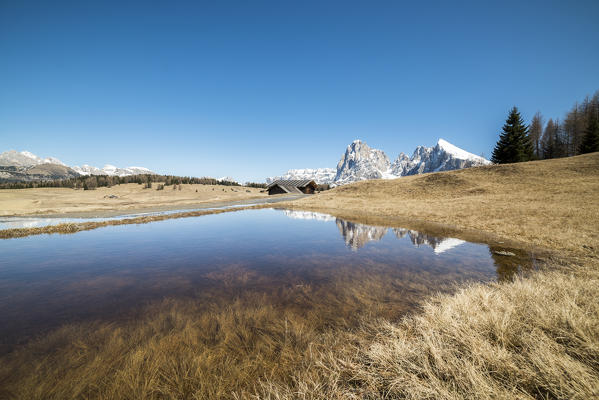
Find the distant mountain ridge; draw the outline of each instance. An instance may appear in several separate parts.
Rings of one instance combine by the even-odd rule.
[[[26,151],[18,152],[14,150],[10,150],[0,154],[0,178],[5,180],[16,181],[25,181],[49,179],[60,179],[71,178],[83,175],[97,175],[124,176],[140,174],[155,174],[154,172],[144,167],[133,167],[119,168],[110,164],[106,164],[102,169],[87,165],[69,167],[57,158],[52,157],[42,158],[30,152]]]
[[[55,164],[59,165],[66,166],[66,165],[56,158],[52,157],[48,157],[43,159],[30,152],[26,151],[18,152],[14,150],[10,150],[0,154],[0,166],[7,166],[28,167],[36,165],[45,164]]]
[[[491,164],[491,162],[457,147],[443,139],[439,139],[436,145],[432,147],[418,146],[410,158],[402,152],[392,164],[387,155],[381,150],[371,148],[364,142],[360,140],[355,140],[347,147],[336,168],[302,169],[289,170],[286,174],[265,179],[267,183],[280,179],[312,179],[321,184],[341,185],[368,179],[392,179],[404,176],[433,172],[452,170]]]
[[[119,168],[110,164],[106,164],[102,169],[84,164],[81,167],[77,166],[71,168],[81,175],[97,175],[120,176],[125,176],[141,174],[156,174],[147,168],[143,167],[137,167],[133,166],[124,168]]]
[[[320,184],[329,184],[334,183],[337,172],[336,168],[318,168],[314,169],[294,169],[287,171],[284,175],[273,177],[266,178],[266,183],[270,184],[276,180],[300,180],[311,179]]]

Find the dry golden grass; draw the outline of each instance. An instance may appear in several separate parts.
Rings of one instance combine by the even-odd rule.
[[[266,399],[450,399],[587,399],[599,397],[599,304],[596,300],[599,289],[599,274],[595,271],[578,275],[552,271],[509,283],[471,286],[451,296],[438,296],[426,302],[422,313],[408,317],[397,323],[386,321],[367,321],[358,333],[346,333],[341,348],[323,351],[304,361],[304,365],[285,381],[265,380],[256,397]]]
[[[164,210],[215,202],[223,202],[267,197],[266,193],[260,193],[260,189],[217,185],[181,185],[181,190],[173,190],[171,186],[167,186],[162,190],[155,190],[160,183],[154,183],[153,188],[145,189],[140,185],[132,183],[107,187],[101,187],[95,190],[79,190],[64,188],[4,189],[0,191],[0,216],[19,215],[64,214],[101,215],[108,212],[127,212],[145,210]],[[118,198],[107,198],[112,195]]]
[[[516,239],[526,246],[539,246],[553,251],[560,258],[549,264],[555,268],[528,277],[490,285],[473,284],[452,295],[438,295],[425,302],[421,312],[397,320],[380,311],[376,293],[387,294],[392,290],[384,282],[364,281],[362,274],[338,285],[349,289],[343,296],[329,291],[316,291],[309,296],[320,300],[308,308],[297,306],[297,299],[307,296],[299,286],[287,291],[283,298],[258,291],[239,296],[235,302],[218,304],[213,301],[168,301],[150,306],[139,317],[126,321],[76,323],[59,329],[0,358],[0,397],[24,399],[104,398],[109,399],[165,399],[253,398],[270,399],[551,399],[586,399],[599,397],[599,287],[598,234],[599,153],[567,159],[482,168],[384,181],[365,182],[340,188],[291,204],[297,208],[329,212],[345,218],[415,228],[426,225],[425,219],[453,227],[482,230],[499,237]],[[347,305],[345,313],[332,314],[333,303]]]

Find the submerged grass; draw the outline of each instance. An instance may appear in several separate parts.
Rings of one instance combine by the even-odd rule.
[[[271,284],[263,276],[244,273],[240,270],[221,271],[211,276],[215,283],[214,288],[205,288],[192,298],[167,299],[148,305],[124,318],[73,323],[59,328],[0,358],[0,398],[35,399],[92,398],[98,399],[219,398],[247,397],[256,393],[261,381],[285,382],[305,362],[307,355],[315,355],[336,345],[333,334],[348,331],[359,325],[360,318],[368,313],[382,318],[403,314],[401,293],[385,295],[388,304],[381,304],[381,292],[388,293],[399,277],[383,280],[370,276],[372,271],[365,268],[349,276],[346,270],[337,275],[333,285]],[[389,304],[401,304],[394,308]]]
[[[599,396],[599,303],[595,300],[599,286],[599,274],[560,267],[560,271],[543,272],[526,279],[518,278],[509,283],[469,286],[452,295],[439,295],[427,300],[420,312],[395,322],[378,318],[372,298],[359,292],[359,288],[343,297],[333,297],[324,292],[313,293],[324,301],[307,308],[295,305],[306,289],[295,286],[274,293],[242,293],[232,302],[168,299],[148,306],[137,316],[124,321],[93,321],[66,325],[0,359],[0,397],[20,399],[59,399],[76,398],[99,399],[348,399],[409,398],[413,399],[518,398],[588,399]],[[347,308],[333,316],[326,309],[340,309],[333,302],[343,303]],[[207,295],[206,299],[218,299],[218,295]]]
[[[257,383],[258,378],[266,379],[281,374],[292,374],[286,360],[297,358],[315,337],[314,329],[298,325],[281,311],[270,307],[253,306],[238,301],[225,308],[212,310],[194,302],[168,300],[147,309],[145,318],[127,323],[86,323],[65,326],[30,346],[25,351],[13,354],[3,364],[3,398],[40,399],[92,398],[101,399],[208,398],[231,398],[233,393],[242,393]]]

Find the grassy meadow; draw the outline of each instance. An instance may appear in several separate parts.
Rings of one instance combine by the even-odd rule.
[[[331,399],[586,399],[599,397],[599,200],[599,153],[571,158],[478,168],[381,181],[358,182],[285,205],[293,208],[326,212],[359,222],[452,232],[453,236],[471,240],[482,232],[493,242],[499,241],[547,253],[540,271],[493,284],[473,284],[440,294],[431,293],[418,312],[406,315],[383,302],[403,294],[394,292],[392,282],[369,279],[367,267],[360,275],[340,274],[336,285],[344,291],[322,290],[297,285],[270,292],[259,289],[239,292],[234,302],[219,302],[218,293],[207,292],[196,300],[168,299],[150,304],[133,317],[117,321],[89,321],[65,325],[0,357],[0,398],[31,399]],[[235,273],[225,280],[232,286],[246,286],[253,278]]]
[[[94,190],[88,190],[65,188],[48,188],[4,189],[0,190],[0,216],[9,216],[16,215],[20,216],[51,215],[87,216],[108,215],[115,212],[128,213],[144,211],[176,209],[205,204],[263,198],[268,196],[264,193],[260,193],[260,189],[247,187],[199,184],[187,184],[166,186],[163,190],[157,190],[161,183],[154,182],[152,188],[144,188],[144,185],[133,183],[121,184],[108,187],[100,187]]]

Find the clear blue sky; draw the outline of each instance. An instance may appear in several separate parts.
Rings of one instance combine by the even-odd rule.
[[[260,180],[291,168],[335,166],[348,143],[359,137],[394,158],[401,151],[411,153],[417,145],[434,145],[439,136],[474,153],[489,156],[510,106],[517,105],[527,120],[539,109],[546,117],[562,117],[574,102],[599,89],[599,1],[398,2],[306,1],[189,1],[54,1],[0,0],[0,150],[28,150],[42,156],[56,156],[71,165],[112,163],[119,166],[142,165],[162,173],[201,176],[231,176],[241,180]]]

